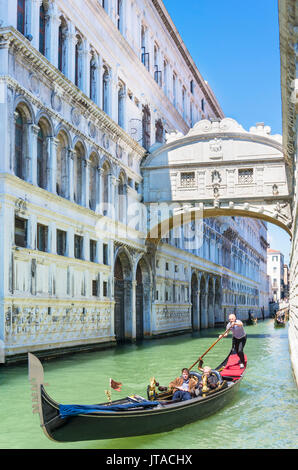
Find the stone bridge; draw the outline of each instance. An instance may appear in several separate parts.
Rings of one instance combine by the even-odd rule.
[[[201,120],[185,135],[176,132],[168,134],[166,144],[158,144],[151,148],[151,152],[144,160],[142,166],[144,181],[144,204],[156,209],[167,204],[171,209],[169,214],[160,216],[158,220],[151,216],[148,239],[161,238],[170,229],[194,219],[199,214],[204,217],[225,216],[240,216],[258,218],[275,224],[283,228],[291,235],[293,221],[292,214],[293,171],[290,164],[283,158],[282,135],[271,135],[271,128],[260,123],[246,131],[241,125],[231,118],[225,118],[220,121]]]

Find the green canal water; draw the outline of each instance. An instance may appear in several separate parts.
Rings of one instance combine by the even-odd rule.
[[[296,449],[298,445],[297,422],[298,422],[297,391],[292,373],[289,356],[287,328],[279,329],[274,328],[273,320],[268,320],[255,326],[246,327],[248,338],[245,350],[248,357],[248,368],[238,394],[232,402],[214,415],[170,432],[156,435],[131,438],[61,444],[48,440],[40,428],[38,415],[33,415],[31,405],[31,392],[28,380],[28,370],[26,365],[0,366],[0,449],[277,449]],[[66,404],[74,403],[93,404],[107,400],[103,391],[108,388],[110,377],[123,383],[121,392],[113,391],[112,398],[114,399],[134,393],[146,396],[146,389],[150,377],[155,376],[161,385],[166,385],[179,374],[182,367],[189,367],[215,340],[222,330],[210,329],[199,333],[157,340],[145,341],[139,345],[125,345],[111,350],[76,354],[44,362],[45,381],[49,384],[47,391],[54,400]],[[221,341],[206,355],[204,364],[215,368],[229,352],[231,345],[231,336]]]

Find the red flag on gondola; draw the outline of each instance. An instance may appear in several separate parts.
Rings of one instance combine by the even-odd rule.
[[[110,378],[110,387],[115,390],[120,392],[121,391],[122,383],[114,381],[114,380]]]

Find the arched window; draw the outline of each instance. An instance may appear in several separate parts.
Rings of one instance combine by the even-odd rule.
[[[125,85],[121,82],[119,82],[118,91],[118,125],[123,128],[124,128],[124,118],[125,98]]]
[[[47,157],[46,138],[45,134],[41,126],[39,126],[40,128],[37,138],[37,185],[43,189],[47,189]]]
[[[123,0],[117,0],[117,26],[119,31],[123,34]]]
[[[121,223],[122,222],[124,221],[125,209],[125,200],[126,196],[125,183],[125,179],[123,174],[121,174],[119,178],[118,191],[118,219]]]
[[[82,89],[82,57],[83,43],[82,38],[78,35],[76,36],[77,40],[75,48],[75,84],[78,88]]]
[[[17,7],[17,30],[24,35],[25,34],[26,14],[26,0],[18,0]]]
[[[108,66],[104,66],[103,81],[102,91],[103,91],[102,103],[103,111],[108,114],[109,112],[109,96],[110,76],[109,71],[107,67]]]
[[[84,149],[81,143],[77,143],[75,147],[74,170],[74,199],[77,204],[82,204],[83,188],[83,166],[85,154]]]
[[[62,17],[60,17],[60,22],[58,38],[58,68],[62,73],[66,74],[66,41],[67,25],[65,19]]]
[[[146,105],[147,106],[143,106],[142,123],[143,137],[142,141],[143,147],[147,150],[148,150],[151,144],[151,135],[150,130],[151,120],[151,116],[149,107]]]
[[[68,141],[65,134],[62,130],[57,137],[58,142],[57,149],[56,177],[56,191],[58,195],[67,198],[68,196]]]
[[[97,103],[97,69],[98,71],[97,64],[95,54],[93,51],[92,56],[90,62],[90,99],[96,103]]]
[[[157,120],[155,125],[156,131],[156,142],[161,143],[163,143],[163,125],[161,119],[160,119],[158,120]]]
[[[107,215],[107,209],[108,209],[107,205],[109,202],[109,177],[111,170],[110,165],[106,162],[105,162],[102,168],[102,175],[101,196],[101,202],[103,205],[103,215]]]
[[[40,7],[39,24],[39,52],[44,55],[45,55],[46,45],[46,12],[43,2]]]
[[[14,169],[15,175],[20,178],[25,179],[25,171],[23,153],[24,155],[24,120],[20,112],[17,110],[15,113],[15,154]]]

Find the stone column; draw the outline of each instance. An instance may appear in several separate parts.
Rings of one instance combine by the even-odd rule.
[[[59,143],[59,140],[53,137],[49,137],[48,136],[47,141],[49,160],[49,171],[48,186],[48,190],[54,194],[56,194],[57,193],[56,188],[56,180],[57,174],[56,176],[57,166],[57,147]]]
[[[82,205],[86,207],[86,208],[90,208],[89,204],[90,194],[90,160],[84,159],[83,162],[84,175],[83,180],[83,196]]]
[[[70,227],[67,232],[66,243],[66,256],[73,258],[74,256],[74,229],[71,227]]]
[[[42,1],[43,0],[28,0],[27,4],[26,4],[28,8],[28,29],[29,30],[25,31],[33,36],[32,42],[32,44],[38,51],[39,49],[39,31],[40,9]]]
[[[83,239],[83,259],[87,261],[90,261],[90,239],[89,234],[84,234]]]
[[[1,0],[0,3],[0,17],[3,22],[3,26],[12,26],[17,29],[17,0]]]
[[[65,60],[66,58],[65,70],[65,74],[68,79],[74,83],[75,81],[75,49],[77,41],[76,34],[75,26],[71,23],[69,22],[67,26],[67,31],[65,32],[67,45],[66,43],[66,53]]]
[[[109,203],[108,212],[109,217],[113,218],[115,221],[115,217],[117,213],[116,211],[115,204],[115,187],[117,183],[117,180],[115,176],[111,174],[109,176],[109,192],[108,199]]]
[[[61,22],[59,16],[59,12],[57,6],[55,2],[49,4],[49,7],[47,13],[46,20],[47,18],[46,27],[46,48],[45,55],[48,60],[58,69],[58,59],[59,37],[59,27]]]
[[[103,211],[103,209],[101,203],[101,195],[102,179],[102,175],[103,171],[99,166],[97,170],[96,185],[96,208],[95,212],[102,215]]]
[[[102,110],[103,108],[103,63],[102,58],[99,56],[98,55],[97,66],[98,64],[97,71],[97,82],[98,80],[97,89],[97,101],[96,103]]]
[[[109,116],[116,122],[118,122],[118,72],[114,70],[111,74],[110,83],[110,87],[109,85],[110,91],[110,97]]]
[[[82,58],[81,62],[82,66],[82,72],[81,70],[82,78],[81,89],[89,98],[90,86],[90,63],[91,57],[90,50],[90,46],[87,40],[86,39],[83,43]]]
[[[115,218],[114,216],[115,221],[119,221],[119,203],[120,205],[119,196],[119,183],[120,183],[119,179],[118,179],[114,177],[113,182],[114,188],[114,194],[115,196],[113,206],[115,210]]]
[[[36,249],[36,245],[37,225],[37,219],[35,215],[31,213],[28,219],[28,238],[27,247],[30,249],[34,250]]]
[[[57,231],[56,222],[51,222],[49,228],[49,252],[53,254],[57,254]]]
[[[135,340],[136,338],[136,287],[137,283],[135,279],[134,281],[131,282],[132,293],[131,298],[131,307],[132,313],[131,317],[132,331],[132,340]]]
[[[1,148],[0,171],[3,172],[9,172],[12,162],[9,161],[13,159],[12,155],[15,153],[12,143],[14,144],[14,134],[15,128],[14,111],[12,105],[14,92],[4,81],[0,85],[0,109],[1,117],[0,136]],[[5,76],[9,75],[9,62],[8,62],[10,42],[7,38],[4,37],[0,39],[0,74]]]

